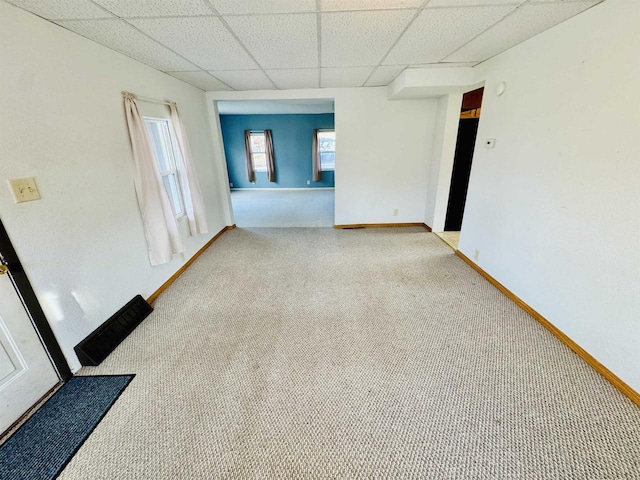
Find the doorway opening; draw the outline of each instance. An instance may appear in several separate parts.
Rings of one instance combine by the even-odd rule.
[[[466,201],[474,151],[479,123],[484,86],[463,95],[453,168],[449,192],[444,231],[438,235],[456,251],[458,246]]]
[[[335,142],[334,99],[300,99],[295,100],[218,101],[217,106],[226,161],[232,209],[235,223],[238,227],[333,227],[335,214]]]

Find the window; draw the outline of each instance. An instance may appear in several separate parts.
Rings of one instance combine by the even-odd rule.
[[[181,160],[181,156],[173,128],[169,119],[144,117],[153,148],[155,158],[157,162],[162,178],[164,184],[175,214],[177,218],[185,215],[185,211],[179,172],[177,166],[178,164],[177,159]]]
[[[250,139],[251,157],[254,169],[257,172],[267,172],[266,145],[264,132],[250,132]]]
[[[331,171],[335,170],[335,131],[331,130],[322,130],[318,132],[318,147],[320,154],[321,171]]]

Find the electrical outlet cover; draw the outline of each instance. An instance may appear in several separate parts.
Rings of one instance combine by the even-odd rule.
[[[25,178],[9,179],[8,181],[16,203],[26,202],[41,199],[34,177]]]

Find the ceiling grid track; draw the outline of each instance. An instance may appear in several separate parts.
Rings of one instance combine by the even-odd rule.
[[[113,16],[113,18],[107,18],[101,20],[112,20],[117,19],[123,21],[132,28],[144,36],[176,55],[195,67],[197,69],[205,73],[230,89],[235,90],[231,86],[212,75],[201,67],[166,45],[157,40],[127,21],[127,19],[119,16],[92,0],[89,0],[92,4]],[[195,86],[169,74],[166,70],[162,72],[190,85]],[[141,60],[133,59],[139,61]],[[200,90],[207,91],[202,89]]]
[[[515,6],[513,10],[509,12],[499,20],[485,29],[480,32],[472,38],[454,50],[449,53],[441,59],[438,63],[442,62],[446,59],[454,54],[478,38],[485,33],[493,28],[518,11],[523,6],[529,3],[529,0],[528,0],[523,3]]]
[[[402,0],[378,0],[370,3],[365,0],[189,0],[147,0],[140,2],[125,0],[5,0],[60,27],[120,53],[204,91],[261,89],[362,87],[386,85],[408,68],[448,67],[473,67],[570,18],[599,4],[604,0]]]
[[[381,65],[396,45],[415,21],[429,3],[432,0],[424,0],[414,15],[409,21],[405,27],[400,33],[384,55],[377,64],[369,75],[360,87],[364,87]]]
[[[316,0],[317,32],[317,44],[318,42],[317,50],[318,60],[317,58],[318,72],[318,88],[322,88],[322,35],[321,4],[321,0]]]
[[[279,89],[275,83],[267,73],[260,63],[257,60],[245,45],[236,34],[225,19],[211,3],[207,0],[202,0],[211,10],[219,19],[224,26],[241,47],[259,68],[275,89]]]
[[[442,58],[439,63],[443,62],[448,58],[478,38],[485,33],[489,31],[509,17],[514,14],[520,9],[525,6],[530,5],[536,5],[533,0],[526,0],[522,3],[518,4],[514,10],[510,12],[501,19],[490,26],[468,41],[451,52],[446,56]],[[476,61],[475,64],[477,65],[486,61],[504,52],[499,52],[489,58],[485,58],[480,61]],[[580,13],[581,13],[591,8],[602,2],[598,2],[591,5]],[[577,3],[583,0],[570,0]],[[552,28],[553,24],[552,26],[547,28]]]

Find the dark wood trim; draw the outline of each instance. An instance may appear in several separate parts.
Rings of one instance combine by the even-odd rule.
[[[431,231],[431,228],[424,223],[420,222],[414,223],[383,223],[361,224],[348,224],[334,225],[334,229],[349,229],[372,228],[380,228],[403,227],[422,227],[428,230],[426,231]]]
[[[635,404],[640,407],[640,394],[634,390],[570,338],[539,313],[527,304],[485,271],[469,258],[458,250],[454,253],[469,265],[527,313],[535,319],[588,364]]]
[[[65,357],[37,298],[26,273],[11,242],[4,226],[0,220],[0,262],[9,268],[9,276],[30,318],[44,345],[61,380],[66,381],[73,376]]]
[[[236,224],[230,226],[226,226],[221,230],[199,250],[163,284],[154,292],[148,297],[147,302],[150,304],[179,277],[195,260],[225,232],[236,228]]]
[[[475,109],[464,111],[461,112],[460,117],[461,120],[468,119],[476,118],[480,118],[481,112],[481,108],[475,108]]]

